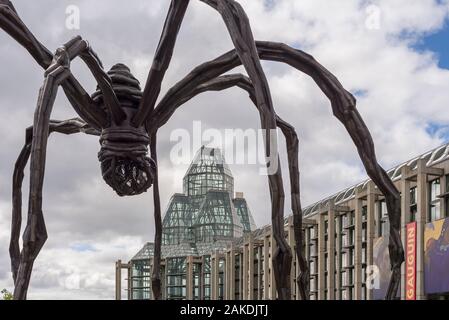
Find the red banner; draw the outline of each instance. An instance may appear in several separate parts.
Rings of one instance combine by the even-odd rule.
[[[411,223],[407,224],[406,229],[406,282],[406,289],[405,293],[406,297],[406,300],[416,300],[416,253],[417,237],[416,233],[417,229],[417,225],[415,221]]]

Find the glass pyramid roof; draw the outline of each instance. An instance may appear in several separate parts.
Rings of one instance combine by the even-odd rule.
[[[197,153],[183,180],[183,193],[189,196],[204,196],[209,189],[220,190],[225,190],[233,194],[233,187],[234,183],[232,174],[220,150],[219,149],[207,148],[203,146]]]
[[[162,257],[179,257],[193,255],[202,255],[226,248],[227,244],[242,236],[244,232],[250,231],[255,229],[254,221],[245,199],[239,193],[238,199],[233,199],[234,191],[234,181],[231,171],[225,161],[224,157],[219,149],[207,148],[203,146],[197,153],[184,178],[183,193],[174,194],[171,198],[166,210],[163,221],[162,242]],[[151,257],[153,253],[153,244],[149,243],[132,259],[139,259],[143,257]]]
[[[243,231],[246,232],[250,232],[255,230],[256,229],[256,225],[254,221],[253,217],[248,207],[246,200],[243,198],[235,198],[234,200],[233,198],[233,203],[236,210],[237,215],[241,222],[243,226]]]

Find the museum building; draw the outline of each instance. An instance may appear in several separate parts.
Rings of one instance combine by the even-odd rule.
[[[173,195],[167,208],[163,222],[162,269],[163,299],[208,299],[259,300],[276,299],[276,290],[271,261],[274,248],[270,225],[256,229],[250,211],[242,193],[233,193],[233,176],[220,151],[203,147],[197,154],[184,178],[183,193]],[[391,273],[388,249],[389,222],[384,197],[370,179],[304,208],[304,248],[310,271],[310,299],[315,300],[378,300],[384,298]],[[402,279],[398,299],[418,300],[427,299],[449,299],[449,143],[387,171],[401,194],[401,234],[405,250],[406,261],[402,267]],[[151,299],[151,267],[153,244],[148,242],[128,263],[116,261],[116,299],[122,299],[122,293],[126,292],[127,300]],[[299,299],[297,286],[295,280],[300,272],[294,254],[290,276],[292,299]],[[285,218],[285,237],[292,249],[295,245],[293,225],[293,217]]]

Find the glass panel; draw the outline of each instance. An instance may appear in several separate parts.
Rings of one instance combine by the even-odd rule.
[[[131,292],[131,296],[133,300],[147,300],[151,299],[151,270],[149,260],[138,260],[132,262]]]
[[[440,179],[437,179],[430,182],[430,200],[429,207],[430,205],[429,212],[429,218],[428,218],[430,222],[443,218],[442,214],[441,213],[441,202],[439,197],[441,193]]]
[[[187,285],[186,276],[186,258],[171,258],[166,260],[166,284],[167,300],[177,300],[186,299],[187,295],[186,290],[186,283]]]

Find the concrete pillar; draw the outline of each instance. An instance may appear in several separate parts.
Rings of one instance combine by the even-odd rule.
[[[372,266],[374,257],[373,256],[373,246],[375,235],[375,204],[377,196],[375,185],[371,180],[367,185],[367,200],[366,204],[367,208],[367,260],[367,266]],[[372,299],[372,291],[367,287],[367,299],[370,300]]]
[[[255,276],[254,278],[255,270],[255,266],[254,262],[255,258],[255,252],[253,235],[251,234],[249,235],[248,244],[248,248],[247,252],[248,256],[248,293],[247,298],[250,300],[254,300],[255,298],[254,294],[255,290]]]
[[[189,256],[187,257],[186,276],[186,296],[187,300],[193,300],[193,265],[194,263],[193,256]]]
[[[262,246],[258,246],[257,250],[258,250],[258,293],[257,300],[262,300],[263,298],[263,288],[262,290],[263,284],[263,262],[262,258],[263,252],[263,248]]]
[[[440,179],[441,190],[441,194],[445,194],[447,192],[446,187],[448,181],[446,175],[443,175]],[[441,200],[440,206],[442,215],[444,217],[446,217],[446,211],[447,213],[449,208],[447,208],[446,201],[443,200],[445,199],[444,196]]]
[[[235,251],[233,243],[231,246],[230,257],[230,275],[229,279],[230,283],[229,292],[229,299],[234,300],[235,300],[235,271],[236,267],[235,256]]]
[[[363,203],[363,199],[357,196],[357,191],[355,201],[355,216],[354,245],[354,295],[353,300],[361,300],[362,296],[362,285],[363,281],[362,274],[362,217]]]
[[[115,292],[115,299],[117,300],[121,300],[121,289],[122,291],[121,280],[122,280],[121,271],[122,265],[121,260],[119,260],[116,262],[115,275],[115,281],[116,285]]]
[[[425,173],[426,163],[424,159],[419,159],[417,166],[417,215],[416,219],[417,225],[417,253],[416,268],[417,266],[416,275],[416,300],[425,300],[424,287],[424,227],[427,221],[429,206],[428,184],[427,179],[427,174]]]
[[[204,278],[205,271],[204,273],[205,267],[205,256],[201,257],[201,262],[200,277],[200,281],[199,292],[200,300],[204,300],[204,292],[205,280],[204,282],[205,276]]]
[[[210,256],[210,299],[213,300],[214,300],[214,292],[215,287],[214,275],[215,271],[214,260],[214,255],[213,252]]]
[[[214,253],[212,253],[211,256],[210,260],[211,266],[210,273],[210,277],[211,285],[210,283],[211,293],[211,300],[216,300],[215,290],[216,286],[215,279],[216,270],[215,263],[216,257]]]
[[[333,298],[336,300],[340,300],[341,284],[341,280],[342,276],[341,274],[343,270],[340,266],[342,265],[341,262],[341,249],[342,249],[340,245],[341,234],[340,230],[342,230],[342,224],[341,219],[338,219],[335,223],[335,227],[337,235],[337,241],[335,245],[336,256],[335,263],[335,269],[337,272],[335,276],[336,284],[335,288],[337,291]]]
[[[309,231],[310,227],[306,227],[305,238],[304,237],[305,245],[305,255],[308,265],[309,269],[310,267],[310,261],[309,257],[311,257],[311,251],[310,247],[311,241],[311,237]],[[311,286],[310,283],[312,278],[310,277],[309,283],[309,287],[311,290]],[[311,275],[312,274],[312,270],[309,270],[310,275]],[[309,297],[310,299],[310,296]]]
[[[289,217],[288,219],[287,228],[287,232],[288,236],[287,237],[288,243],[291,249],[292,255],[292,262],[290,276],[291,295],[291,299],[295,299],[298,295],[298,290],[296,282],[296,269],[298,268],[297,259],[295,248],[296,247],[295,242],[294,232],[293,221],[293,217]]]
[[[224,299],[226,300],[230,300],[231,293],[230,288],[231,290],[231,274],[232,270],[231,263],[230,254],[231,256],[231,251],[229,250],[227,250],[225,254],[225,272],[224,276],[225,280],[225,285],[224,289],[225,295]]]
[[[240,263],[239,272],[239,277],[240,281],[239,282],[239,286],[240,300],[244,300],[245,299],[244,294],[244,280],[243,282],[244,276],[244,268],[243,249],[242,252],[239,252],[239,259]]]
[[[220,258],[218,252],[216,252],[212,254],[211,259],[211,300],[218,300],[218,291],[219,284],[218,286],[219,280],[219,260]]]
[[[336,230],[335,221],[335,214],[336,216],[335,206],[332,201],[329,206],[328,215],[328,239],[327,248],[329,265],[328,266],[328,281],[327,285],[328,291],[328,300],[335,300],[335,273],[336,267],[335,262],[336,264],[335,257],[335,249],[336,245],[335,240],[335,234]]]
[[[264,249],[263,247],[264,253],[264,268],[263,266],[264,272],[264,286],[263,299],[265,300],[269,300],[270,296],[269,291],[270,293],[269,282],[270,271],[269,269],[271,257],[269,256],[270,250],[269,242],[270,236],[265,236],[264,239]]]
[[[270,231],[270,243],[271,241],[270,250],[270,257],[269,261],[270,275],[269,280],[270,286],[270,290],[269,297],[272,301],[277,299],[276,284],[273,268],[272,258],[273,258],[276,245],[276,241]]]
[[[296,290],[296,300],[300,300],[301,298],[299,292],[299,287],[297,281],[300,275],[300,268],[298,260],[298,258],[296,255],[296,253],[293,253],[295,257],[296,264],[295,275],[293,281],[294,279],[294,286]],[[303,243],[305,243],[305,237],[303,237]],[[305,233],[306,232],[302,233],[305,234]]]
[[[128,285],[127,298],[128,300],[132,300],[132,291],[133,293],[132,285],[133,287],[132,279],[133,275],[132,270],[132,262],[128,263],[127,268],[128,279],[127,280]]]
[[[325,279],[325,253],[326,249],[325,236],[325,214],[320,213],[318,225],[318,300],[326,300],[325,291],[326,286]]]
[[[243,272],[243,280],[242,278],[243,283],[242,300],[247,300],[248,298],[248,285],[249,281],[248,278],[249,270],[248,245],[247,238],[245,235],[245,238],[243,246],[242,245],[243,253],[242,252],[243,260],[242,264]]]
[[[224,298],[225,300],[229,300],[230,293],[229,292],[230,285],[229,281],[230,269],[229,267],[230,265],[229,250],[226,250],[225,255],[225,264],[224,283]]]
[[[401,175],[402,177],[400,186],[401,190],[401,237],[402,243],[405,249],[406,237],[406,226],[410,221],[410,200],[411,202],[410,195],[410,180],[407,178],[410,172],[410,168],[408,166],[404,166],[401,170]],[[405,263],[403,263],[401,267],[401,299],[405,301]]]
[[[236,269],[235,260],[235,249],[233,244],[232,243],[231,247],[226,254],[226,272],[225,277],[226,281],[225,288],[226,295],[225,299],[228,300],[235,300],[235,267]]]

